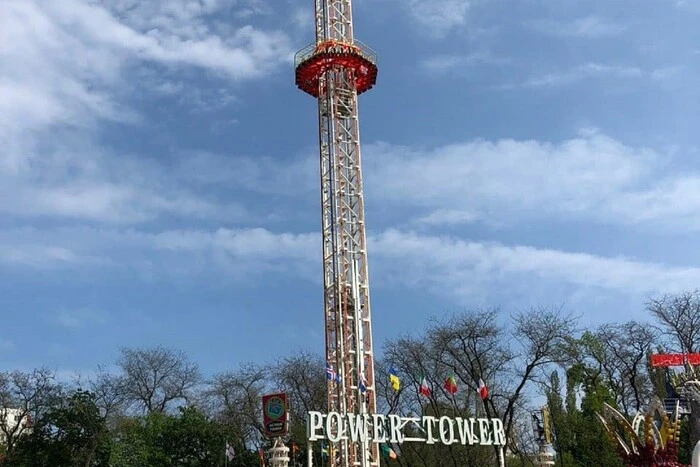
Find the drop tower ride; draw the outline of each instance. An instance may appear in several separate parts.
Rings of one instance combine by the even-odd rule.
[[[373,414],[376,410],[375,383],[363,194],[357,96],[373,87],[377,77],[376,53],[353,38],[352,0],[315,0],[316,41],[295,55],[296,85],[303,91],[318,99],[324,292],[325,350],[331,377],[328,381],[328,411],[355,414]],[[329,466],[379,467],[379,445],[370,441],[353,442],[344,440],[330,446]]]

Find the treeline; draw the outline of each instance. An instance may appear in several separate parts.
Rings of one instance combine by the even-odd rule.
[[[700,293],[696,291],[648,300],[646,321],[612,322],[590,329],[581,328],[578,317],[560,308],[539,307],[508,314],[498,309],[470,310],[431,320],[423,331],[387,341],[375,370],[379,411],[408,415],[482,416],[502,418],[508,437],[507,465],[529,467],[537,446],[532,430],[530,412],[548,404],[558,465],[570,467],[622,467],[596,416],[605,402],[629,416],[646,407],[654,395],[665,399],[674,392],[666,369],[649,367],[649,355],[660,351],[693,353],[700,351]],[[100,369],[92,376],[61,384],[49,370],[0,372],[0,432],[3,467],[208,467],[225,465],[226,442],[236,451],[230,467],[252,467],[261,465],[258,449],[270,446],[261,433],[261,395],[278,390],[287,392],[291,402],[291,433],[287,445],[296,447],[290,454],[297,466],[306,465],[305,415],[309,411],[326,411],[326,376],[323,356],[298,350],[267,364],[242,363],[238,368],[205,378],[186,354],[168,348],[121,349],[114,373]],[[398,453],[397,459],[382,459],[383,465],[437,467],[484,467],[497,465],[494,447],[406,443],[392,448]],[[691,401],[691,414],[684,425],[680,460],[687,462],[694,443],[700,438],[700,404]],[[397,392],[388,381],[389,368],[396,370],[401,382]],[[442,385],[447,377],[454,375],[458,391],[453,395]],[[482,401],[477,391],[480,378],[488,385],[489,397]],[[320,445],[314,446],[315,465],[325,465]],[[418,393],[423,377],[431,391],[429,395]],[[31,421],[31,429],[25,429],[25,421]]]

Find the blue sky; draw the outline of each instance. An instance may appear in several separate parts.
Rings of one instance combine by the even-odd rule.
[[[208,373],[234,367],[239,361],[265,361],[296,349],[323,350],[322,325],[316,103],[293,86],[292,54],[313,40],[312,1],[270,0],[4,0],[0,17],[0,289],[2,370],[46,365],[60,372],[84,372],[114,361],[119,347],[163,345],[184,350]],[[533,305],[563,305],[590,325],[610,320],[646,319],[642,306],[648,296],[700,287],[700,155],[698,143],[700,88],[700,5],[692,0],[357,0],[354,5],[357,38],[378,51],[380,71],[377,86],[360,100],[374,333],[378,349],[387,338],[422,329],[428,317],[467,307],[500,305],[506,313]]]

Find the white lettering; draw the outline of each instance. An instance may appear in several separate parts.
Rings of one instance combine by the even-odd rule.
[[[323,415],[319,412],[313,411],[309,411],[307,419],[307,439],[310,441],[315,441],[319,439],[317,432],[318,430],[323,429]]]
[[[380,443],[382,442],[386,442],[386,433],[384,423],[385,425],[385,416],[381,414],[372,414],[373,422],[373,440]]]
[[[489,428],[489,419],[479,418],[478,421],[479,425],[480,437],[481,445],[493,445],[492,444]]]
[[[476,419],[474,418],[470,418],[471,436],[471,444],[479,444],[479,439],[476,432],[477,432],[476,427]]]
[[[393,414],[357,414],[333,412],[326,414],[310,410],[307,415],[307,439],[312,442],[321,439],[326,439],[333,443],[345,440],[356,442],[373,442],[378,443],[387,442],[399,444],[406,442],[423,442],[427,444],[441,443],[447,445],[458,443],[465,445],[489,445],[506,446],[506,435],[503,422],[497,418],[467,418],[443,416],[403,417]],[[427,437],[406,436],[403,432],[405,426],[410,423],[415,423],[418,430],[422,431]]]
[[[439,433],[440,439],[443,444],[449,445],[455,442],[455,436],[454,429],[453,420],[446,416],[442,416],[439,420]],[[447,436],[449,433],[449,437]]]
[[[434,416],[423,416],[423,422],[424,428],[427,432],[428,437],[426,443],[429,444],[435,444],[435,439],[433,435],[432,429],[437,420]]]
[[[367,414],[347,414],[348,432],[351,441],[355,442],[360,441],[365,442],[368,437],[368,418]]]
[[[490,419],[493,425],[494,437],[494,444],[496,445],[505,446],[506,443],[505,438],[505,433],[504,426],[502,420],[498,418]]]
[[[457,429],[460,443],[463,445],[472,444],[471,439],[471,431],[468,422],[470,421],[467,419],[463,419],[460,417],[456,417]]]
[[[326,420],[325,426],[326,430],[326,435],[329,441],[335,443],[342,439],[344,435],[343,431],[342,423],[342,419],[340,414],[336,412],[332,412],[327,415]],[[334,435],[332,429],[334,427],[336,428],[336,432]]]
[[[403,435],[401,432],[402,425],[401,422],[401,417],[395,414],[391,414],[387,417],[389,418],[390,432],[390,443],[403,443]]]

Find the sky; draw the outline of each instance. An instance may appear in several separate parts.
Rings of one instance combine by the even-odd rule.
[[[301,349],[323,352],[320,221],[316,102],[294,87],[293,53],[313,41],[312,0],[4,0],[0,6],[0,307],[2,318],[0,371],[48,366],[58,372],[87,372],[114,362],[120,348],[161,345],[185,351],[208,374],[229,369],[244,361],[265,362]],[[423,330],[430,317],[471,308],[500,306],[504,325],[511,313],[533,306],[559,306],[581,316],[582,325],[648,319],[643,307],[647,298],[700,287],[700,111],[700,2],[691,0],[355,0],[355,37],[375,50],[380,60],[377,86],[359,98],[374,340],[378,354],[387,339]]]

